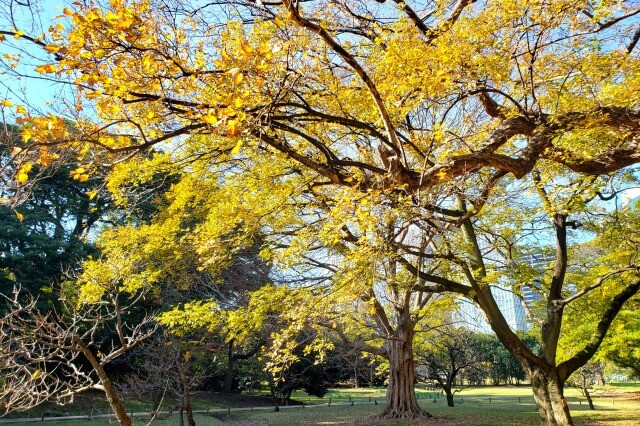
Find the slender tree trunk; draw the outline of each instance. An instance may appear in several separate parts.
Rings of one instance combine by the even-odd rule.
[[[354,367],[353,371],[354,375],[354,387],[357,389],[359,387],[358,378],[358,358],[356,354],[354,362]]]
[[[153,411],[158,411],[162,402],[164,391],[163,389],[154,387],[152,391],[153,409]]]
[[[384,411],[380,415],[381,418],[403,418],[401,419],[424,417],[431,417],[431,415],[419,407],[415,393],[415,377],[413,353],[412,349],[413,337],[413,333],[409,331],[405,331],[401,330],[394,339],[389,340],[389,351],[388,349],[390,367],[389,378],[389,382],[387,390],[387,405]]]
[[[594,371],[595,377],[595,384],[598,386],[604,386],[605,384],[604,373],[604,369],[605,365],[602,361],[598,361]]]
[[[116,390],[105,371],[91,351],[87,348],[83,348],[82,352],[88,360],[97,374],[104,389],[105,394],[110,405],[118,421],[121,426],[131,426],[132,422],[125,409],[123,403]]]
[[[584,394],[587,400],[589,407],[590,410],[595,410],[594,404],[590,394],[586,386],[584,389]]]
[[[374,386],[374,367],[372,364],[370,367],[370,379],[369,388],[373,388]]]
[[[195,426],[195,422],[193,416],[193,412],[190,398],[189,387],[189,382],[186,374],[183,367],[181,365],[178,369],[182,390],[182,407],[186,411],[187,417],[187,421],[189,426]]]
[[[572,426],[573,423],[566,400],[563,395],[564,383],[558,379],[556,374],[547,374],[539,369],[533,369],[530,373],[532,387],[536,404],[538,408],[542,425],[547,426]]]
[[[226,375],[224,385],[224,393],[231,393],[233,386],[233,367],[234,363],[233,350],[233,339],[228,344],[228,359]]]

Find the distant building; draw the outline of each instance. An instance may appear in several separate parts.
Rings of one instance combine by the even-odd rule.
[[[522,292],[523,300],[527,307],[531,308],[534,303],[542,299],[540,292],[541,288],[541,281],[533,281],[530,286],[521,286]]]
[[[631,188],[624,191],[621,197],[622,201],[622,207],[631,206],[632,209],[637,205],[640,200],[640,188]]]
[[[521,286],[521,296],[513,291],[511,283],[501,283],[491,286],[491,290],[497,304],[510,328],[514,331],[525,331],[529,330],[531,321],[527,316],[525,306],[531,309],[537,301],[542,300],[541,287],[541,282],[536,280],[529,284]],[[486,333],[491,333],[492,331],[489,325],[485,320],[482,311],[472,303],[466,300],[461,302],[460,306],[455,315],[456,320],[460,322],[468,328],[474,331]],[[531,255],[521,259],[523,261],[534,267],[541,269],[545,268],[554,258],[550,256],[540,255]]]
[[[525,310],[522,304],[522,300],[506,285],[499,284],[490,286],[492,293],[506,321],[511,329],[515,331],[526,331],[529,327]],[[475,305],[467,300],[462,300],[460,305],[454,316],[455,320],[459,322],[464,326],[473,331],[485,333],[492,333],[491,328],[484,318],[482,311]]]

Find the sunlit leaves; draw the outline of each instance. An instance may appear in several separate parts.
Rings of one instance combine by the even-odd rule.
[[[160,323],[167,327],[172,334],[179,336],[199,330],[211,333],[218,331],[223,321],[224,312],[221,312],[216,303],[211,301],[194,301],[184,304],[183,306],[172,309],[159,315],[158,320]]]
[[[47,64],[40,66],[35,69],[38,73],[45,74],[52,73],[56,72],[56,68],[54,65],[50,64]]]
[[[77,181],[84,182],[88,180],[89,176],[86,172],[87,170],[83,167],[78,167],[70,172],[72,178]]]
[[[19,170],[17,174],[16,179],[20,184],[25,184],[29,178],[29,176],[28,175],[32,168],[32,163],[25,163]]]

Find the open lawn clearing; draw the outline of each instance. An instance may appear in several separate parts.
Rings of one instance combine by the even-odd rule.
[[[198,413],[195,420],[198,425],[212,426],[223,425],[236,426],[283,425],[353,425],[398,426],[410,423],[393,421],[377,421],[372,417],[382,410],[384,404],[383,389],[336,389],[331,391],[332,405],[328,407],[328,398],[323,399],[323,404],[304,408],[300,406],[283,407],[280,412],[262,410],[257,406],[252,410],[217,411],[214,416]],[[432,420],[411,423],[418,425],[537,425],[539,421],[537,411],[529,388],[525,386],[500,386],[467,388],[455,395],[456,408],[447,407],[445,398],[426,399],[426,395],[436,393],[419,391],[421,406],[437,417]],[[636,426],[640,424],[640,385],[630,386],[608,386],[597,392],[595,398],[596,411],[589,411],[584,399],[576,389],[567,389],[567,398],[577,425],[597,425]],[[69,426],[92,426],[115,425],[106,419],[85,420],[61,420],[51,424]],[[218,394],[208,394],[207,398],[200,396],[194,401],[197,410],[207,405],[213,410],[213,402],[217,402],[217,408],[225,404]],[[159,426],[178,425],[178,418],[175,414],[165,419],[157,419],[152,423]],[[149,416],[137,416],[133,423],[137,425],[148,424]],[[379,406],[365,401],[371,396],[374,400],[379,398]],[[295,395],[300,400],[304,400],[304,393]],[[350,396],[355,406],[347,403]],[[227,407],[232,407],[231,400],[226,402]],[[12,423],[17,425],[30,423]],[[88,397],[83,403],[88,403]],[[239,403],[244,401],[232,400]]]
[[[537,425],[539,421],[536,408],[531,404],[516,406],[509,404],[490,404],[462,403],[455,407],[448,407],[443,403],[429,403],[425,402],[422,406],[437,417],[433,419],[413,422],[399,421],[379,421],[374,419],[375,414],[383,408],[372,404],[360,405],[335,405],[331,407],[313,407],[301,408],[301,406],[283,409],[279,412],[257,410],[226,413],[220,413],[214,416],[209,416],[198,413],[195,417],[197,425],[214,426],[228,425],[233,426],[260,426],[264,425],[279,426],[310,425],[367,425],[376,426],[429,425]],[[591,412],[585,408],[573,407],[576,424],[588,426],[603,425],[629,426],[638,424],[640,409],[637,402],[634,411],[629,411],[624,407],[607,408]],[[99,426],[114,425],[106,420],[81,420],[56,422],[55,425],[76,426]],[[162,420],[155,420],[153,424],[161,426],[177,425],[177,415]],[[148,423],[149,418],[136,418],[134,424],[141,425]]]

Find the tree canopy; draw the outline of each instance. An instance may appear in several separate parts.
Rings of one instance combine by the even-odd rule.
[[[402,417],[422,414],[413,393],[412,343],[417,323],[429,318],[433,292],[452,292],[478,303],[502,343],[530,373],[543,423],[572,424],[562,389],[568,376],[592,357],[618,312],[640,287],[631,247],[624,262],[594,273],[598,286],[585,285],[575,294],[566,294],[567,269],[573,258],[568,249],[579,218],[608,211],[599,204],[606,191],[615,193],[638,180],[623,170],[639,162],[640,90],[637,2],[519,0],[499,2],[455,1],[341,1],[193,3],[113,0],[72,4],[44,35],[30,35],[18,28],[0,30],[8,43],[34,43],[52,56],[34,70],[49,78],[68,82],[75,90],[72,112],[77,123],[72,132],[58,115],[32,115],[24,105],[2,104],[26,127],[21,136],[26,146],[15,154],[17,182],[28,182],[32,169],[55,150],[77,152],[84,163],[73,172],[80,180],[105,163],[118,163],[110,177],[114,190],[129,179],[174,166],[187,172],[176,185],[161,226],[171,242],[167,246],[152,232],[143,241],[182,256],[196,256],[204,269],[225,264],[233,252],[263,242],[263,256],[311,286],[258,293],[281,313],[329,328],[357,346],[390,359],[390,397],[385,416]],[[525,283],[523,255],[532,250],[556,252],[553,267],[542,276],[541,354],[534,353],[508,326],[489,288],[505,276],[517,278],[516,289]],[[556,356],[565,306],[587,296],[614,276],[621,284],[604,305],[590,339],[567,360]],[[167,153],[143,160],[132,155],[157,147]],[[83,155],[92,145],[111,153],[109,157]],[[163,265],[143,271],[152,281]],[[194,229],[181,222],[192,214],[197,218]],[[534,243],[539,230],[550,237]],[[343,328],[348,319],[361,327]],[[257,312],[267,318],[272,311],[266,308]]]

